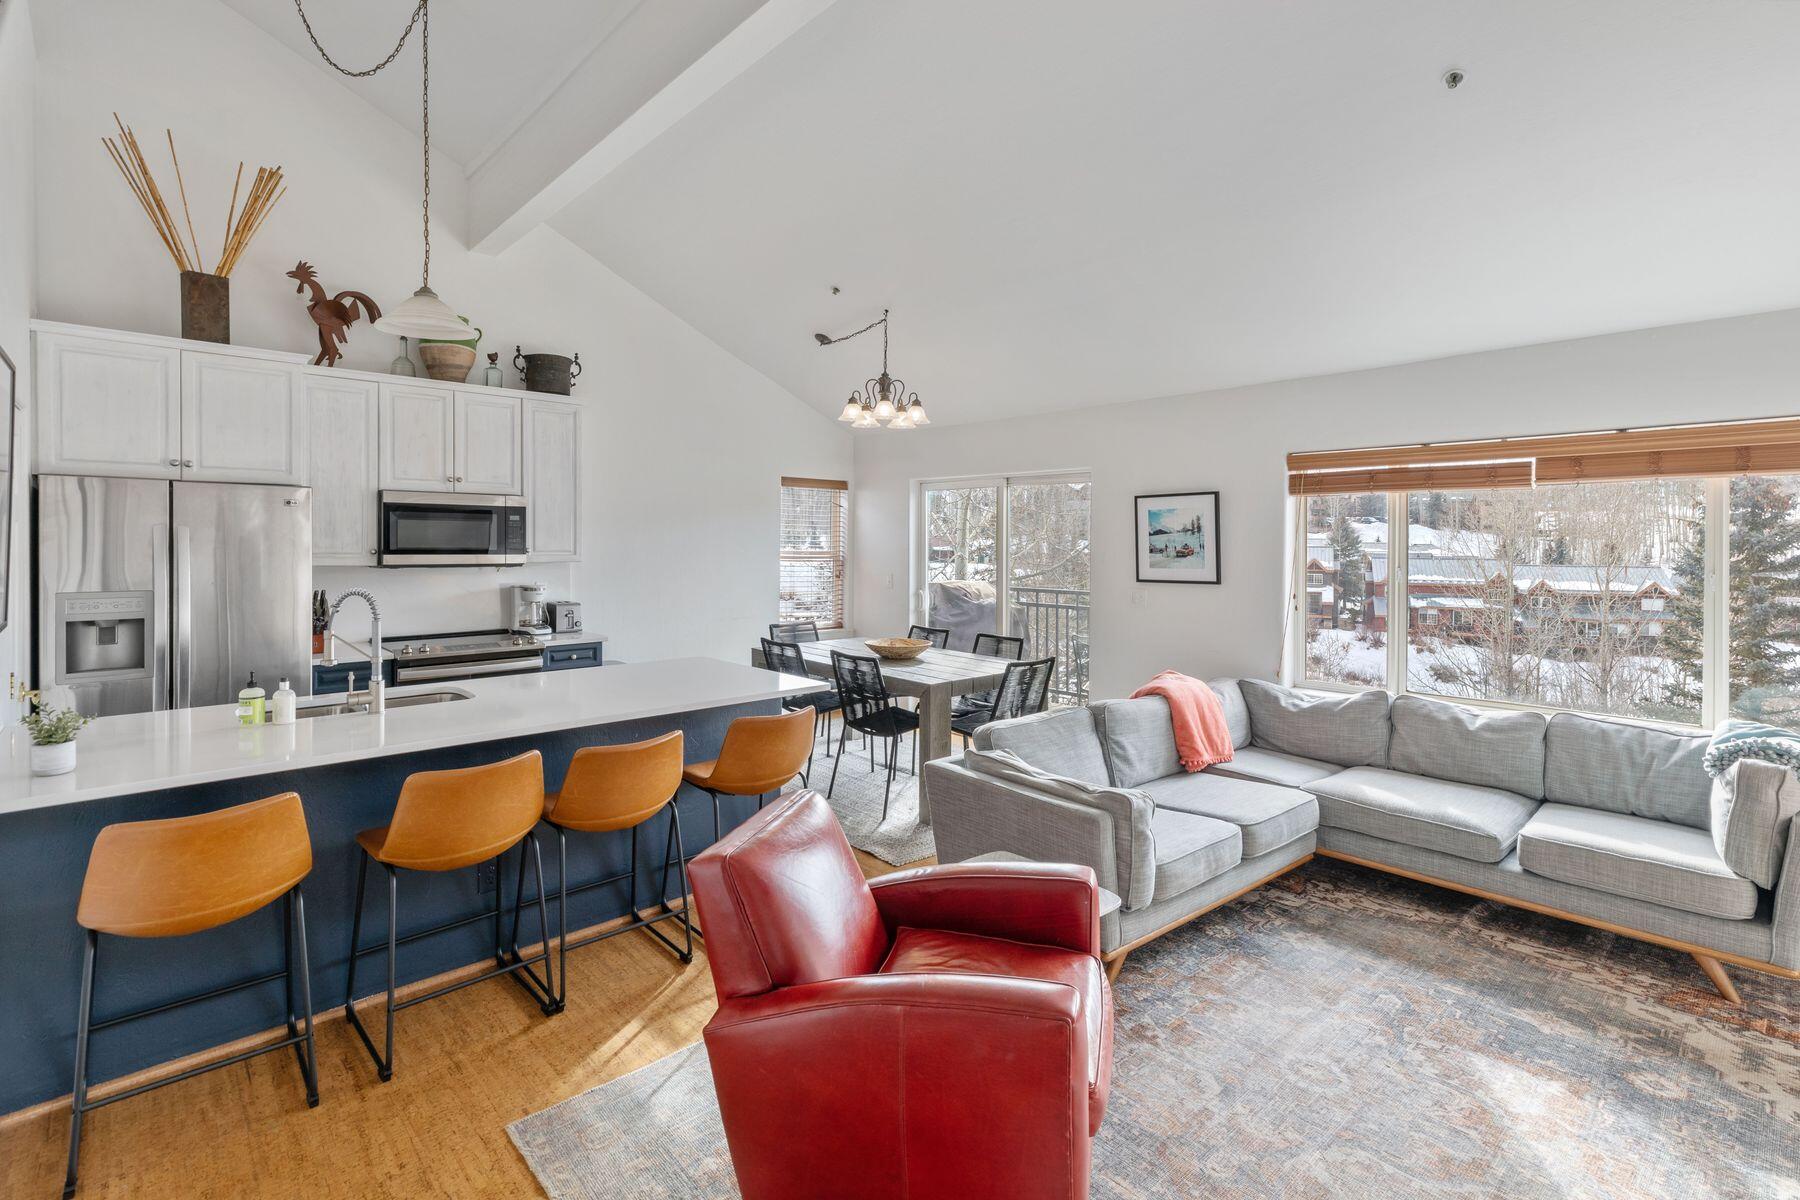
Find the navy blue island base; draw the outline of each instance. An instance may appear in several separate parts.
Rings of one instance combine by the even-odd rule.
[[[413,772],[489,763],[536,748],[543,756],[547,789],[556,790],[573,754],[582,746],[625,743],[681,729],[688,761],[715,757],[732,718],[779,711],[778,701],[764,701],[488,741],[0,814],[0,1114],[70,1093],[83,937],[74,917],[89,853],[98,830],[111,823],[201,813],[292,790],[303,798],[316,861],[304,887],[315,1008],[320,1014],[343,1004],[356,873],[356,832],[388,823],[404,779]],[[216,930],[174,939],[101,938],[95,1006],[97,1022],[282,968],[281,905],[277,905]],[[278,1027],[283,1020],[284,987],[275,983],[96,1033],[90,1049],[90,1080],[104,1081]],[[471,870],[444,874],[401,872],[402,933],[491,910],[495,897]],[[410,982],[492,959],[492,927],[480,922],[401,948],[398,980]],[[625,871],[630,837],[571,834],[569,852],[570,885]],[[571,899],[570,931],[625,914],[628,905],[624,882]],[[640,904],[655,896],[669,818],[665,812],[639,833]],[[704,794],[685,787],[678,798],[689,855],[713,841],[712,804]],[[385,896],[372,883],[363,937],[366,945],[377,945],[385,924]],[[756,799],[722,798],[726,830],[752,814]],[[371,995],[386,982],[376,955],[359,972],[359,989]],[[507,857],[504,900],[510,905],[520,851]],[[545,853],[545,872],[553,906],[558,882],[554,853]],[[536,926],[528,913],[520,937]],[[669,900],[680,892],[671,872]],[[403,1035],[396,1056],[405,1062]]]

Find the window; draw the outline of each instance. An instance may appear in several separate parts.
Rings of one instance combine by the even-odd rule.
[[[1311,497],[1305,503],[1306,520],[1304,554],[1309,568],[1306,575],[1306,675],[1308,679],[1367,687],[1385,687],[1387,672],[1385,629],[1385,567],[1387,559],[1387,498],[1381,494]]]
[[[847,508],[848,484],[842,481],[784,478],[781,486],[779,616],[780,621],[815,621],[821,629],[843,627],[846,619],[845,582],[847,571]]]
[[[1680,561],[1700,539],[1706,506],[1701,481],[1682,479],[1484,490],[1413,492],[1406,497],[1415,533],[1406,571],[1408,608],[1415,616],[1407,647],[1407,690],[1454,698],[1486,699],[1647,719],[1699,723],[1700,628],[1685,642],[1643,616],[1664,596],[1702,589],[1702,579],[1681,580]],[[1447,625],[1428,619],[1436,609],[1451,614]]]
[[[1730,715],[1800,730],[1800,420],[1705,425],[1289,455],[1289,486],[1306,535],[1293,569],[1305,588],[1292,610],[1303,624],[1289,655],[1304,683],[1328,687],[1383,686],[1393,691],[1710,727]],[[1360,542],[1363,578],[1342,568]],[[1404,539],[1387,531],[1404,524]]]
[[[926,481],[918,484],[914,552],[914,620],[950,630],[950,649],[968,649],[979,632],[1024,638],[1026,656],[1056,658],[1049,696],[1056,705],[1086,702],[1088,671],[1090,483],[1085,473]]]

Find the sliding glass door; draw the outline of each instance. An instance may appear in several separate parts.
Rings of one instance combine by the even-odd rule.
[[[919,486],[915,578],[919,583],[913,609],[923,623],[951,630],[950,646],[969,650],[977,633],[997,633],[1025,639],[1027,657],[1056,657],[1051,697],[1058,703],[1081,703],[1086,699],[1088,671],[1090,484],[1085,473],[928,481]]]

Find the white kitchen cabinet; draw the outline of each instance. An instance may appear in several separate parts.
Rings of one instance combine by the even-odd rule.
[[[318,565],[375,565],[378,545],[378,493],[380,486],[380,385],[370,380],[308,372],[301,377],[308,411],[310,482],[312,488],[313,560]]]
[[[487,392],[457,391],[455,399],[456,414],[455,489],[462,492],[513,495],[523,494],[522,439],[522,407],[521,398]]]
[[[86,474],[171,479],[181,477],[182,439],[182,353],[179,346],[39,329],[34,335],[37,395],[35,472],[50,474]]]
[[[524,434],[529,557],[532,562],[577,561],[580,557],[581,471],[581,408],[575,403],[530,397],[525,401]]]
[[[446,492],[454,490],[456,470],[456,398],[453,389],[422,384],[383,383],[380,388],[380,485],[383,489]]]
[[[182,479],[201,481],[298,485],[307,482],[308,424],[299,373],[288,363],[220,353],[182,351],[181,417]]]

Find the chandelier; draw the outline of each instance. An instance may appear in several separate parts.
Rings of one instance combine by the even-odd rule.
[[[923,402],[915,392],[908,394],[904,382],[891,376],[888,369],[888,310],[884,309],[882,318],[854,332],[834,338],[822,333],[813,335],[821,347],[853,339],[880,326],[883,333],[882,369],[879,376],[867,380],[860,391],[852,391],[837,420],[850,424],[853,429],[870,429],[884,427],[894,430],[906,430],[930,424]]]

